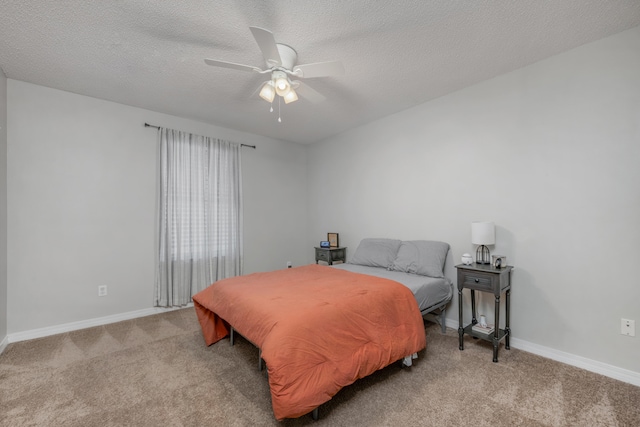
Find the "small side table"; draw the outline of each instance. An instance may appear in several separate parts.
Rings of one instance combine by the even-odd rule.
[[[344,264],[346,261],[346,247],[339,247],[327,248],[315,247],[315,258],[316,264],[320,261],[324,261],[331,265],[336,261],[342,261]]]
[[[505,339],[505,349],[510,350],[509,338],[511,333],[510,326],[510,305],[511,277],[512,266],[507,266],[503,268],[497,268],[490,266],[475,263],[471,265],[456,265],[457,272],[459,315],[459,350],[464,350],[463,338],[465,333],[474,337],[486,340],[493,343],[493,362],[498,362],[498,348],[500,340]],[[477,332],[472,329],[477,322],[476,315],[475,291],[492,292],[495,298],[494,332],[490,334],[485,334],[481,332]],[[471,290],[472,322],[465,327],[463,323],[463,310],[462,291],[465,287]],[[499,329],[500,309],[500,297],[504,291],[506,295],[505,305],[506,313],[504,329]]]

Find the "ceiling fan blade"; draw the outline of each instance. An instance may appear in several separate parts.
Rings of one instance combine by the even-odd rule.
[[[273,33],[265,29],[257,27],[249,27],[263,55],[266,62],[269,67],[282,65],[282,62]]]
[[[293,81],[292,86],[298,95],[302,96],[309,101],[313,103],[318,103],[323,101],[327,98],[306,84],[299,81]]]
[[[208,59],[204,59],[205,63],[212,66],[227,68],[240,70],[245,71],[252,71],[261,72],[264,71],[257,67],[246,65],[231,62]]]
[[[309,78],[329,76],[340,75],[344,74],[345,72],[343,64],[339,61],[327,61],[329,62],[312,63],[310,64],[298,65],[293,68],[294,75],[303,78]]]

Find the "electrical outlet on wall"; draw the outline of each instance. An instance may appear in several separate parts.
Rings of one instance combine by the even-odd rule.
[[[635,335],[635,320],[626,319],[622,318],[621,321],[621,334],[634,337]]]
[[[287,261],[287,268],[292,268],[292,263],[291,261]]]
[[[107,286],[105,285],[102,285],[98,286],[98,296],[101,297],[106,296],[107,294]]]

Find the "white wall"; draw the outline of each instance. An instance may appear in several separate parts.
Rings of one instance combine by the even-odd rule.
[[[115,315],[149,308],[153,305],[155,200],[156,194],[156,129],[143,127],[145,122],[258,146],[256,150],[243,148],[243,186],[245,193],[245,272],[284,268],[288,259],[300,265],[306,260],[304,252],[306,245],[306,147],[34,85],[8,79],[8,277],[8,334]],[[98,285],[108,285],[108,296],[99,298],[97,294]]]
[[[453,246],[446,269],[451,278],[462,254],[474,250],[470,242],[470,222],[489,219],[497,224],[496,244],[491,253],[503,254],[514,267],[512,299],[512,333],[516,340],[640,373],[640,334],[634,338],[620,335],[620,318],[635,319],[640,327],[640,284],[636,270],[640,251],[640,27],[584,46],[383,119],[309,147],[310,222],[309,247],[325,237],[327,231],[336,231],[351,256],[363,237],[444,240]],[[457,294],[446,317],[457,325]],[[482,310],[492,301],[486,296]]]
[[[1,68],[0,71],[0,353],[6,343],[7,329],[7,119],[7,80]]]

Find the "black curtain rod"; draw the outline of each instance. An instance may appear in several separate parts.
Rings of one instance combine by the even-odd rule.
[[[160,127],[158,126],[149,124],[145,122],[144,126],[146,127],[150,127],[158,129],[160,129]],[[254,145],[240,144],[241,147],[247,147],[251,148],[256,149],[256,146]]]

